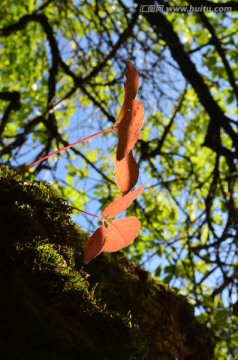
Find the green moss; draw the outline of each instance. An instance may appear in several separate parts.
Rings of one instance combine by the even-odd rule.
[[[102,254],[83,268],[83,249],[88,237],[71,220],[70,208],[47,183],[25,180],[21,176],[11,177],[13,172],[6,167],[0,167],[0,269],[1,287],[0,291],[1,307],[4,315],[0,325],[1,337],[1,359],[58,359],[104,359],[152,359],[167,360],[173,358],[190,360],[203,359],[212,359],[213,349],[213,338],[210,332],[196,321],[192,309],[183,298],[176,295],[167,287],[155,281],[152,276],[131,262],[121,253],[111,254]]]
[[[95,298],[94,289],[89,286],[88,274],[82,270],[83,250],[87,236],[73,224],[70,218],[70,209],[46,183],[39,182],[25,181],[19,176],[9,179],[13,172],[2,166],[0,170],[0,215],[1,261],[1,307],[4,311],[4,318],[1,322],[1,333],[9,334],[3,340],[2,350],[4,359],[96,359],[105,359],[118,358],[124,353],[128,353],[128,358],[134,359],[136,355],[144,358],[146,351],[143,340],[136,326],[131,324],[130,316],[121,316],[115,311],[108,311],[104,304]]]

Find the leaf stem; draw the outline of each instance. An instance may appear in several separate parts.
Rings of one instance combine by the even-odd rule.
[[[78,207],[70,206],[69,204],[68,208],[69,207],[76,210],[86,214],[87,215],[89,215],[99,219],[103,219],[101,217],[91,213],[77,208]]]
[[[24,172],[35,165],[45,160],[74,146],[78,144],[88,140],[99,135],[107,132],[112,130],[113,128],[111,127],[96,133],[88,136],[75,142],[57,150],[56,150],[49,154],[33,162],[27,166],[20,170],[10,177],[8,178],[12,178]]]

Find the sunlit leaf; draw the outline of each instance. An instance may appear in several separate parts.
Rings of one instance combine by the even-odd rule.
[[[127,209],[132,202],[138,197],[143,190],[146,185],[145,183],[134,190],[130,192],[125,195],[120,197],[115,200],[105,208],[102,214],[103,218],[108,218],[113,217],[119,214],[123,211]]]
[[[120,122],[115,124],[113,128],[117,131],[119,140],[118,139],[118,143],[117,154],[116,153],[117,160],[121,160],[131,151],[134,146],[136,142],[140,137],[140,131],[142,127],[144,119],[144,110],[142,105],[139,100],[134,99],[131,103],[131,105],[128,109],[125,115]]]
[[[108,222],[108,227],[106,232],[105,243],[103,246],[103,252],[115,252],[127,246],[135,239],[138,234],[140,230],[141,225],[139,220],[135,217],[128,217],[130,218],[113,220],[110,222]]]
[[[128,108],[130,108],[132,100],[135,99],[138,90],[139,82],[139,77],[135,68],[133,64],[129,61],[127,64],[126,79],[125,88],[125,92],[124,101],[119,115],[115,124],[116,126],[122,120],[128,110]]]
[[[102,248],[104,243],[105,238],[107,229],[106,228],[104,224],[102,224],[102,226],[97,229],[89,239],[86,245],[85,249],[85,253],[84,262],[85,264],[92,260],[93,258],[97,256],[102,252]]]
[[[139,173],[139,169],[131,151],[120,161],[116,160],[115,163],[115,180],[118,187],[122,194],[126,194],[127,193],[134,187],[138,180]]]

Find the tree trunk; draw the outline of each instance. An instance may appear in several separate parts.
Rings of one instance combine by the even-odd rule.
[[[32,359],[47,360],[114,359],[205,360],[213,358],[214,338],[210,330],[196,320],[193,314],[193,309],[184,298],[176,294],[168,287],[158,282],[148,273],[127,259],[122,253],[110,254],[102,254],[83,268],[83,250],[87,237],[70,219],[70,209],[46,183],[22,180],[21,176],[9,179],[12,171],[3,166],[0,170],[0,252],[1,282],[0,301],[1,311],[0,334],[0,358],[5,360]]]

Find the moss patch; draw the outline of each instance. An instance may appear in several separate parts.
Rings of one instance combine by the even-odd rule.
[[[0,167],[0,270],[1,286],[0,297],[3,316],[0,323],[0,358],[6,359],[100,359],[175,359],[212,359],[213,349],[213,339],[208,329],[198,323],[193,315],[192,309],[183,298],[178,297],[167,287],[157,282],[146,272],[127,259],[120,253],[111,255],[103,254],[83,268],[83,250],[87,237],[70,219],[70,209],[48,184],[34,181],[26,181],[20,176],[9,178],[13,172],[6,167]]]
[[[1,281],[1,309],[4,313],[0,323],[1,333],[1,359],[107,359],[118,358],[127,352],[130,359],[140,356],[144,359],[147,351],[143,345],[138,346],[139,331],[131,322],[129,317],[119,315],[116,311],[109,311],[95,297],[93,289],[89,289],[88,274],[82,270],[82,252],[87,236],[72,223],[70,217],[70,209],[46,183],[24,181],[19,176],[10,180],[3,180],[13,173],[6,168],[2,167],[0,173],[0,195]],[[144,343],[140,337],[140,344]]]

